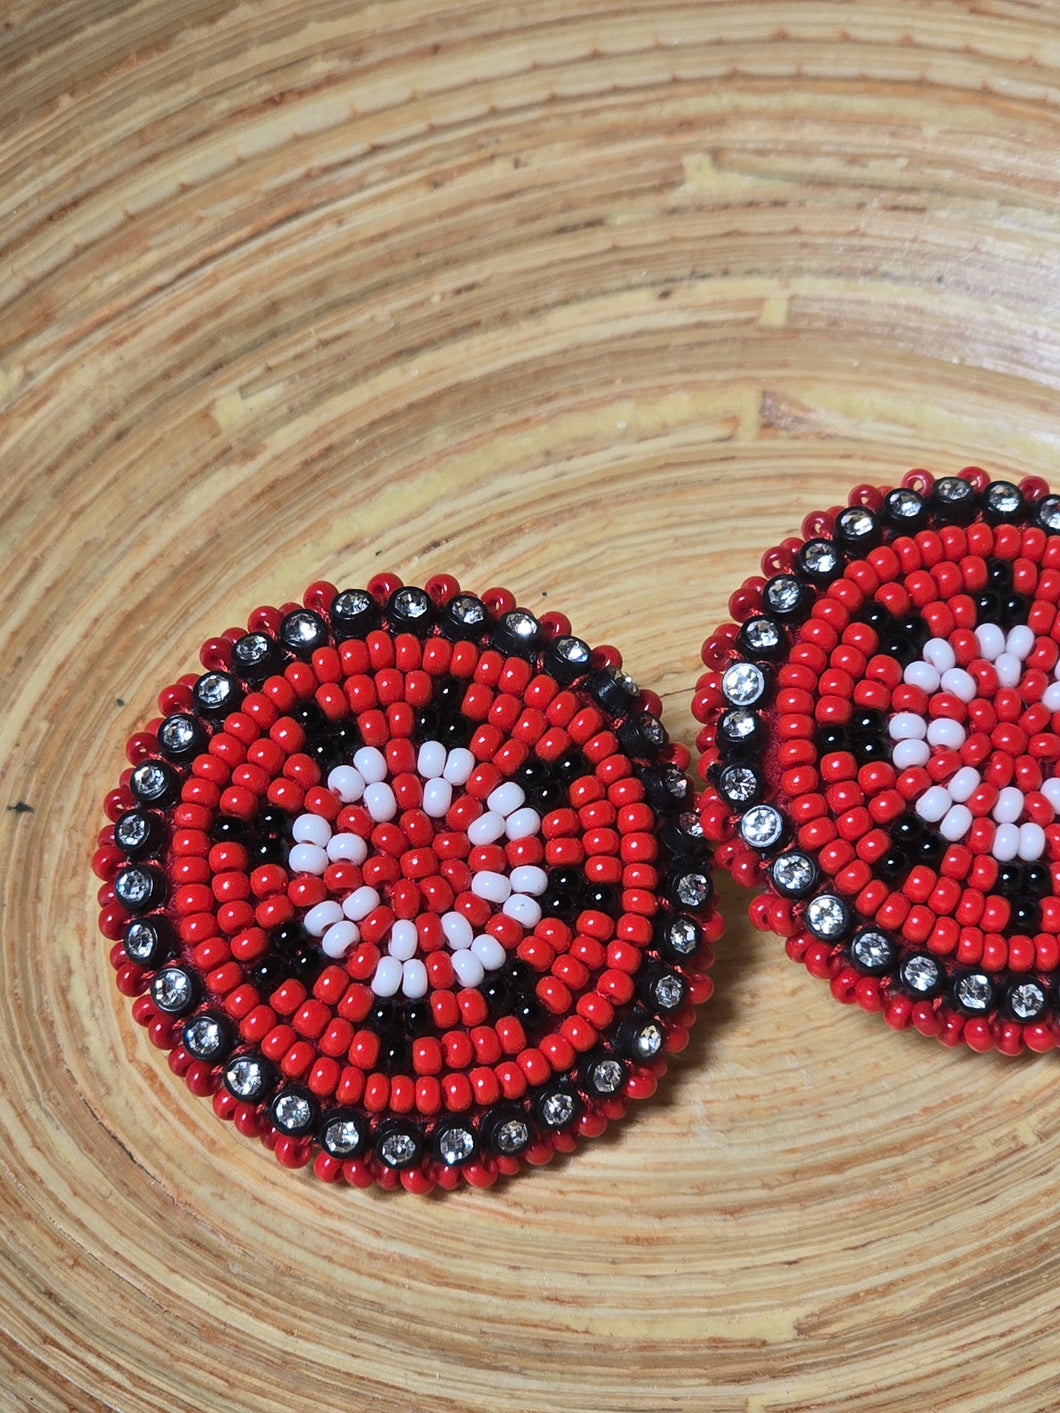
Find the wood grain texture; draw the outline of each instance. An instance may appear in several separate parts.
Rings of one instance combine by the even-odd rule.
[[[664,695],[668,728],[688,744],[699,645],[760,553],[859,480],[889,480],[913,465],[1056,475],[1060,357],[1060,6],[1054,3],[693,3],[213,0],[9,0],[0,7],[0,615],[6,679],[0,723],[0,906],[0,1409],[22,1411],[437,1410],[441,1413],[805,1413],[989,1413],[1056,1408],[1060,1118],[1054,1059],[955,1054],[846,1010],[742,919],[747,898],[729,886],[715,998],[660,1097],[618,1135],[501,1188],[432,1200],[332,1189],[281,1170],[176,1083],[113,992],[87,862],[125,739],[204,637],[321,577],[356,585],[384,566],[413,581],[447,570],[471,587],[507,583],[529,607],[561,607],[587,637],[619,643],[635,676]]]

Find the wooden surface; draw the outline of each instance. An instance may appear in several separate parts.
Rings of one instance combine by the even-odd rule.
[[[1057,475],[1060,356],[1060,4],[603,3],[599,0],[226,3],[222,0],[7,0],[0,10],[0,626],[3,636],[0,1054],[0,1409],[54,1410],[437,1410],[441,1413],[767,1413],[1056,1409],[1060,1120],[1055,1056],[1016,1061],[947,1051],[847,1010],[742,919],[747,897],[723,887],[730,924],[716,967],[717,995],[660,1097],[617,1136],[497,1189],[429,1200],[329,1188],[283,1170],[175,1082],[115,993],[96,927],[88,860],[125,739],[205,636],[321,577],[358,585],[383,566],[414,582],[450,570],[472,588],[507,583],[527,606],[562,608],[587,637],[621,644],[634,675],[664,694],[668,727],[687,744],[699,644],[760,552],[855,482],[978,462],[999,473]]]

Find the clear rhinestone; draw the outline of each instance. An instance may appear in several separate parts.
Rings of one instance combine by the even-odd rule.
[[[933,488],[934,493],[940,500],[952,505],[964,503],[974,495],[974,489],[970,483],[958,477],[945,477],[936,482]]]
[[[887,504],[893,517],[904,519],[915,519],[921,512],[923,505],[923,501],[920,495],[912,490],[903,488],[891,492],[887,498]]]
[[[331,606],[332,615],[345,619],[356,618],[374,608],[375,600],[366,591],[358,589],[344,591],[337,595]]]
[[[667,974],[660,977],[655,983],[652,989],[652,995],[657,1005],[664,1010],[673,1010],[682,1005],[685,997],[685,987],[681,978],[673,974]]]
[[[541,1117],[550,1128],[561,1128],[572,1122],[577,1113],[577,1102],[573,1095],[564,1091],[556,1091],[546,1096],[541,1105]]]
[[[644,1024],[636,1034],[633,1041],[633,1050],[634,1058],[645,1061],[656,1058],[662,1050],[664,1041],[664,1033],[661,1027],[656,1021],[652,1020]]]
[[[718,790],[731,805],[745,805],[751,803],[759,792],[760,784],[759,778],[755,771],[745,766],[734,765],[724,768],[718,779]]]
[[[592,1070],[591,1083],[598,1094],[614,1094],[619,1090],[624,1081],[624,1071],[620,1062],[611,1058],[599,1060]]]
[[[245,1055],[236,1058],[227,1068],[225,1074],[227,1088],[238,1098],[248,1101],[253,1101],[259,1098],[266,1085],[266,1071],[261,1061],[256,1057]]]
[[[185,1026],[183,1034],[185,1047],[198,1059],[208,1059],[218,1054],[225,1047],[226,1033],[216,1018],[210,1015],[200,1015]]]
[[[151,983],[151,995],[157,1008],[169,1014],[178,1014],[190,1008],[194,999],[194,986],[190,975],[182,968],[170,967],[157,972]]]
[[[681,916],[674,916],[669,921],[666,928],[666,940],[670,948],[680,956],[691,956],[699,947],[702,935],[699,927],[692,919]]]
[[[674,894],[682,906],[697,908],[704,906],[711,896],[711,882],[708,874],[697,871],[691,871],[678,876],[675,882]]]
[[[837,528],[846,538],[856,540],[866,539],[876,531],[876,520],[873,514],[862,507],[849,507],[839,514],[836,522]]]
[[[817,869],[812,859],[804,853],[794,851],[777,857],[772,866],[771,873],[774,884],[782,892],[790,896],[799,896],[807,892],[817,880]]]
[[[226,675],[219,673],[209,673],[198,679],[196,686],[196,695],[205,708],[216,708],[222,706],[227,702],[230,696],[230,683]]]
[[[395,609],[402,617],[412,620],[421,619],[429,612],[430,600],[424,591],[418,588],[406,587],[398,591],[394,597],[393,602]]]
[[[666,735],[661,723],[657,718],[649,714],[645,714],[640,717],[639,723],[641,734],[648,745],[659,749],[666,744]]]
[[[665,768],[661,777],[661,782],[670,798],[673,802],[681,802],[687,799],[691,789],[689,780],[681,771],[671,766]]]
[[[742,629],[744,640],[751,651],[765,653],[773,652],[780,647],[782,639],[780,630],[776,624],[765,618],[750,619]]]
[[[988,510],[995,514],[1002,515],[1013,515],[1019,512],[1022,507],[1023,499],[1022,494],[1015,485],[1005,482],[995,482],[988,486],[984,495],[984,502]]]
[[[742,816],[740,827],[742,836],[746,842],[754,848],[763,850],[773,847],[780,839],[784,830],[784,819],[780,812],[771,806],[765,805],[755,805]]]
[[[132,787],[135,793],[144,800],[151,801],[163,795],[168,787],[169,775],[158,762],[148,761],[137,767],[133,774]]]
[[[233,649],[233,656],[239,665],[248,668],[253,668],[268,658],[271,650],[271,639],[262,633],[246,634],[236,642]]]
[[[683,838],[693,844],[705,841],[701,819],[696,813],[689,811],[680,814],[677,818],[677,826]]]
[[[745,741],[752,737],[758,724],[758,718],[754,713],[742,708],[733,708],[725,713],[719,721],[719,730],[725,738],[734,743]]]
[[[920,994],[928,994],[938,987],[940,974],[938,964],[932,957],[920,953],[907,958],[902,964],[900,970],[901,979],[908,988]]]
[[[887,934],[876,929],[868,928],[858,933],[851,944],[851,956],[856,965],[870,972],[879,972],[887,970],[893,963],[896,955],[894,944]]]
[[[807,904],[805,916],[806,924],[810,931],[821,940],[832,941],[839,939],[848,928],[850,919],[849,911],[841,899],[831,894],[820,894]]]
[[[817,539],[807,542],[802,548],[800,556],[807,571],[815,575],[825,575],[833,573],[840,566],[840,557],[834,545],[829,541]]]
[[[503,625],[510,633],[526,642],[532,641],[539,631],[540,626],[538,620],[531,614],[525,610],[517,609],[504,614],[502,621]]]
[[[312,1105],[305,1096],[291,1091],[278,1095],[272,1106],[272,1117],[276,1126],[291,1133],[304,1132],[311,1124],[314,1116]]]
[[[555,639],[551,646],[554,653],[563,661],[571,666],[588,667],[591,657],[591,650],[588,644],[575,637],[566,636]]]
[[[789,612],[797,608],[802,600],[802,589],[797,579],[789,575],[780,575],[769,581],[765,589],[766,600],[772,610],[779,613]]]
[[[444,1164],[451,1167],[468,1161],[475,1152],[475,1139],[473,1133],[465,1127],[451,1126],[444,1130],[438,1141],[438,1152]]]
[[[1036,511],[1038,522],[1044,529],[1055,532],[1060,532],[1060,496],[1050,495],[1045,497],[1037,503]]]
[[[960,978],[955,984],[955,994],[959,1003],[964,1009],[978,1013],[983,1013],[990,1009],[994,999],[994,988],[989,978],[984,973],[971,973]]]
[[[502,1122],[497,1129],[494,1138],[495,1144],[500,1153],[511,1156],[521,1152],[528,1144],[530,1140],[529,1127],[524,1119],[513,1117]]]
[[[149,964],[159,945],[158,935],[154,927],[148,922],[137,920],[130,923],[125,930],[123,941],[124,950],[131,960]]]
[[[198,735],[198,729],[193,718],[182,714],[167,717],[159,728],[158,737],[160,744],[165,751],[179,754],[190,749],[194,745]]]
[[[722,691],[729,702],[737,706],[750,706],[761,698],[765,690],[766,681],[763,672],[752,663],[738,662],[731,665],[724,674],[722,680]]]
[[[484,624],[486,617],[485,605],[478,599],[470,595],[460,594],[450,600],[446,607],[449,615],[457,622],[466,627],[477,627]]]
[[[287,615],[283,621],[281,630],[284,641],[293,646],[311,647],[317,643],[321,636],[319,619],[312,612],[305,610],[296,610]]]
[[[149,817],[138,812],[129,812],[120,818],[115,827],[115,841],[121,849],[134,850],[141,848],[149,839],[151,824]]]
[[[1045,994],[1040,986],[1033,982],[1022,982],[1011,989],[1008,999],[1009,1006],[1015,1018],[1024,1021],[1031,1021],[1039,1018],[1045,1009],[1046,999]]]
[[[134,866],[125,868],[119,873],[115,881],[115,892],[120,902],[125,906],[132,909],[141,908],[150,899],[154,885],[153,877],[146,869]]]
[[[344,1157],[355,1153],[361,1144],[363,1135],[360,1127],[355,1120],[346,1118],[333,1119],[326,1127],[322,1139],[323,1146],[330,1155],[337,1157]]]
[[[415,1139],[408,1133],[398,1131],[385,1136],[379,1148],[379,1154],[382,1161],[392,1168],[400,1168],[408,1165],[416,1160],[419,1150]]]
[[[618,669],[612,669],[612,675],[615,681],[629,697],[636,697],[639,693],[639,686],[629,673]]]

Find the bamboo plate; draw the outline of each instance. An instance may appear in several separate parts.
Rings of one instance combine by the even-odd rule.
[[[668,728],[690,746],[699,644],[761,552],[859,480],[889,481],[915,464],[948,473],[973,460],[999,474],[1059,476],[1054,415],[1060,368],[1057,6],[863,3],[345,3],[8,0],[0,33],[0,460],[6,689],[0,728],[4,870],[0,1023],[0,1405],[6,1410],[466,1410],[586,1413],[1055,1409],[1057,1060],[956,1054],[846,1010],[743,920],[747,898],[729,885],[714,997],[658,1098],[617,1134],[499,1188],[428,1200],[329,1187],[283,1171],[177,1085],[116,994],[96,926],[88,859],[126,735],[151,714],[156,688],[193,665],[201,638],[320,577],[360,584],[379,568],[509,586],[529,608],[561,607],[587,637],[619,643],[635,676],[664,695]]]

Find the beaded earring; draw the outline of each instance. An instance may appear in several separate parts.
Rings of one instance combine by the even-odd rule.
[[[926,471],[911,471],[897,488],[858,486],[846,505],[807,517],[801,534],[763,556],[763,577],[749,578],[730,600],[732,618],[706,639],[694,704],[705,789],[699,806],[704,833],[717,843],[716,858],[740,883],[766,885],[749,907],[755,924],[783,936],[789,956],[829,983],[836,1000],[882,1014],[886,1023],[980,1051],[1045,1051],[1060,1042],[1060,544],[1060,499],[1037,477],[1011,485],[972,467],[936,481]]]
[[[176,1075],[244,1135],[258,1138],[288,1168],[311,1164],[319,1179],[418,1191],[492,1182],[598,1134],[653,1091],[711,988],[707,973],[721,928],[683,747],[667,742],[656,695],[636,688],[613,647],[590,648],[557,612],[535,617],[502,588],[471,596],[448,575],[408,588],[395,575],[376,575],[364,591],[314,583],[301,603],[255,609],[248,623],[202,645],[203,672],[182,677],[159,695],[159,716],[128,741],[129,768],[103,804],[108,818],[93,862],[117,986]]]

